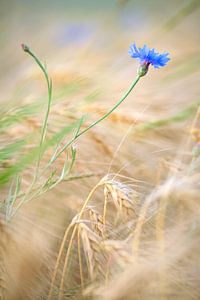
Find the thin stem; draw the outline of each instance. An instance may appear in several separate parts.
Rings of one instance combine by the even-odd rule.
[[[50,111],[51,104],[52,100],[52,82],[51,78],[49,78],[47,71],[45,67],[30,49],[30,48],[23,44],[22,46],[23,50],[33,57],[33,58],[36,62],[42,71],[46,80],[47,84],[48,94],[48,100],[46,113],[42,129],[41,137],[39,147],[39,153],[36,169],[35,175],[32,186],[34,184],[36,180],[38,175],[38,171],[41,159],[42,153],[42,148],[45,138],[47,130],[47,124]]]
[[[115,104],[111,110],[102,117],[93,123],[88,127],[86,128],[77,135],[77,137],[78,137],[83,134],[96,125],[109,116],[121,103],[125,100],[137,83],[139,81],[140,77],[141,76],[137,76],[133,83],[132,83],[130,87],[123,97]]]
[[[44,121],[42,128],[42,130],[39,147],[39,153],[34,176],[33,180],[29,187],[28,191],[25,193],[23,198],[20,202],[15,210],[15,212],[10,216],[12,217],[15,215],[18,210],[26,201],[27,196],[28,196],[36,182],[38,177],[38,172],[42,154],[42,149],[44,141],[46,136],[47,128],[47,124],[50,111],[51,104],[52,100],[52,81],[49,77],[45,67],[30,49],[29,47],[23,44],[22,45],[22,49],[31,56],[32,56],[42,71],[46,80],[47,84],[48,94],[48,100],[46,113]]]
[[[112,109],[107,112],[106,114],[96,121],[94,122],[86,128],[77,134],[66,144],[65,145],[55,156],[53,161],[55,161],[63,152],[66,148],[70,145],[79,137],[83,134],[85,133],[93,127],[99,123],[103,120],[107,118],[120,104],[124,101],[133,89],[137,83],[139,81],[140,77],[138,74],[137,76],[126,93],[125,94],[112,108]]]
[[[78,238],[78,251],[79,267],[80,274],[81,286],[83,292],[84,286],[83,271],[82,259],[81,254],[81,247],[80,232],[80,225],[78,228],[77,240]]]
[[[52,82],[48,75],[48,74],[45,67],[30,49],[29,47],[23,44],[22,45],[22,49],[31,56],[32,56],[42,71],[46,80],[47,84],[48,94],[48,100],[46,113],[44,121],[42,128],[42,130],[39,147],[39,153],[34,176],[32,183],[30,185],[28,190],[25,194],[22,200],[18,205],[15,211],[12,215],[11,217],[13,217],[26,200],[27,195],[29,194],[37,180],[38,176],[38,172],[42,154],[42,148],[45,138],[47,130],[47,124],[50,110],[52,99]]]
[[[56,261],[55,267],[53,273],[51,280],[51,283],[49,292],[48,296],[48,300],[52,299],[53,289],[56,277],[58,270],[59,265],[61,258],[64,248],[69,232],[72,226],[71,223],[67,228],[64,235],[59,251]]]

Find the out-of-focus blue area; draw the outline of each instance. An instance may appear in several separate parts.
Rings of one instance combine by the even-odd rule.
[[[80,45],[92,39],[92,38],[95,34],[95,32],[97,29],[97,24],[96,27],[94,22],[82,22],[78,21],[80,22],[73,22],[61,24],[58,25],[56,29],[55,35],[55,39],[57,43],[61,46],[65,46],[73,44],[76,46]]]

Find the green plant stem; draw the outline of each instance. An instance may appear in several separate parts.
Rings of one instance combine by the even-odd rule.
[[[46,80],[47,84],[48,94],[48,100],[46,113],[42,129],[41,137],[39,147],[39,153],[36,168],[35,176],[33,182],[35,182],[37,178],[39,166],[40,164],[42,153],[42,148],[45,138],[47,130],[47,124],[50,111],[51,104],[52,100],[52,81],[49,77],[45,67],[30,49],[30,48],[24,45],[25,46],[22,46],[24,51],[28,53],[29,55],[33,57],[33,58],[36,62],[42,71]]]
[[[29,47],[23,44],[22,45],[22,49],[31,56],[32,56],[35,61],[38,65],[42,71],[46,80],[47,84],[48,94],[48,99],[47,108],[43,125],[42,126],[42,130],[39,147],[39,152],[37,160],[36,168],[33,180],[29,187],[27,192],[25,193],[23,198],[17,206],[17,207],[14,212],[11,216],[11,218],[15,215],[18,210],[26,201],[26,199],[29,194],[32,190],[37,180],[38,176],[38,172],[41,159],[43,150],[43,146],[46,135],[47,129],[47,124],[50,111],[51,104],[52,100],[52,81],[49,77],[45,67],[30,49]]]
[[[43,150],[43,146],[47,130],[47,124],[51,105],[52,99],[52,82],[48,75],[48,74],[45,67],[29,48],[29,47],[23,44],[22,46],[23,50],[33,57],[33,58],[36,62],[42,71],[45,77],[47,83],[48,93],[48,100],[47,109],[44,122],[42,128],[42,132],[39,147],[39,153],[36,168],[35,174],[32,182],[28,190],[24,195],[22,199],[18,205],[13,215],[12,216],[16,214],[17,210],[25,203],[29,194],[32,190],[38,178],[38,172]],[[124,101],[133,89],[139,80],[141,76],[137,75],[137,76],[127,91],[121,99],[104,115],[96,121],[83,130],[81,132],[80,130],[83,120],[82,118],[80,122],[77,131],[72,139],[62,147],[62,149],[57,153],[46,167],[45,169],[49,167],[65,150],[67,148],[79,137],[85,133],[93,127],[105,119]]]
[[[127,97],[133,89],[137,83],[139,81],[140,77],[138,74],[137,76],[133,82],[132,83],[130,87],[121,99],[113,106],[111,110],[110,110],[104,115],[96,121],[94,122],[86,128],[77,134],[66,144],[65,145],[55,156],[52,162],[56,160],[63,152],[66,148],[72,144],[75,140],[83,134],[85,133],[93,127],[105,119],[122,103]]]

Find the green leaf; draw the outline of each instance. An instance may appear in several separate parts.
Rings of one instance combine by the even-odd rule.
[[[9,159],[9,158],[14,156],[16,152],[17,152],[26,144],[26,140],[20,140],[16,142],[8,145],[2,149],[0,149],[0,163],[1,163],[5,160]]]
[[[35,160],[38,158],[39,152],[40,151],[38,148],[34,148],[33,150],[22,156],[22,157],[18,162],[11,166],[1,172],[0,173],[0,185],[3,185],[8,182],[10,178],[17,174],[21,172]],[[76,127],[77,127],[77,122],[63,128],[57,133],[56,133],[49,139],[45,142],[44,143],[42,149],[42,153],[44,153],[46,149],[51,147],[55,145],[59,142]]]

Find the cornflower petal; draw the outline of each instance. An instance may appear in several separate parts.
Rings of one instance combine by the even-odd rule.
[[[140,64],[143,68],[143,73],[144,73],[146,74],[147,73],[148,69],[149,65],[151,65],[155,68],[159,68],[165,66],[170,59],[168,56],[170,54],[167,52],[165,52],[161,54],[157,53],[154,48],[152,49],[151,49],[146,45],[145,44],[142,48],[138,47],[138,49],[135,43],[134,43],[130,46],[130,50],[128,52],[132,58],[135,58],[139,60]],[[145,73],[144,70],[145,70],[145,66],[147,70]],[[142,75],[140,76],[145,76],[143,75]]]

